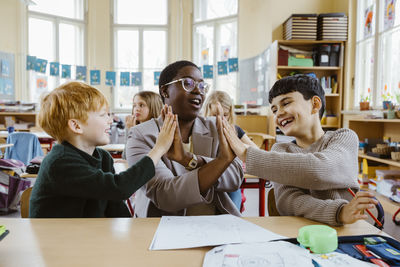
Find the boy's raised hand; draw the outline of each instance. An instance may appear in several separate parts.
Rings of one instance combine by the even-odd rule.
[[[344,224],[350,224],[355,222],[361,219],[367,219],[367,214],[364,214],[364,210],[374,208],[378,201],[372,197],[375,197],[372,193],[365,191],[359,191],[351,201],[343,206],[340,212],[339,217],[340,222]]]
[[[170,108],[166,114],[165,113],[163,126],[161,128],[154,147],[150,151],[148,154],[149,157],[153,159],[154,165],[156,165],[160,159],[170,148],[173,142],[175,133],[177,126],[176,116],[172,113]]]
[[[238,137],[235,129],[233,125],[229,124],[227,120],[224,118],[222,122],[223,124],[223,132],[231,148],[236,155],[237,156],[238,156],[244,163],[246,159],[247,149],[248,146],[241,141]]]
[[[217,128],[219,139],[219,149],[218,155],[221,159],[226,160],[230,162],[232,162],[235,157],[235,155],[230,146],[224,134],[223,127],[223,118],[221,114],[219,113],[220,114],[216,116],[217,122]]]

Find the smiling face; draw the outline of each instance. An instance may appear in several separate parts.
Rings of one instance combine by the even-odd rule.
[[[149,118],[150,109],[149,108],[146,102],[138,95],[134,97],[133,104],[133,114],[139,122],[144,122],[148,120]]]
[[[274,115],[274,119],[276,124],[279,128],[284,134],[289,136],[300,137],[306,134],[312,128],[317,116],[317,121],[319,120],[318,115],[319,108],[317,109],[313,106],[312,102],[316,96],[309,100],[305,100],[302,94],[298,92],[291,92],[291,93],[280,95],[272,99],[271,108]]]
[[[193,91],[189,92],[185,91],[183,87],[181,82],[176,82],[162,88],[162,94],[164,94],[165,103],[171,106],[174,113],[177,114],[179,119],[186,121],[191,121],[195,119],[199,114],[203,104],[206,95],[202,95],[197,87]],[[176,76],[172,80],[172,81],[187,77],[191,78],[197,82],[203,81],[203,77],[199,69],[193,66],[185,66],[179,70]]]
[[[108,144],[110,141],[110,127],[113,119],[109,115],[107,107],[103,106],[99,111],[92,112],[88,112],[88,118],[85,123],[81,123],[82,133],[82,140],[87,147],[94,147]]]

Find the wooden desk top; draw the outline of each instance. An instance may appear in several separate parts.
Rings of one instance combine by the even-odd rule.
[[[40,139],[53,139],[52,137],[45,132],[29,132],[34,134]],[[8,131],[0,131],[0,138],[7,138],[8,136]]]
[[[159,218],[134,219],[128,218],[106,219],[33,219],[5,218],[0,220],[0,224],[5,225],[10,232],[0,243],[0,266],[101,266],[197,266],[202,266],[204,255],[211,247],[178,250],[158,251],[148,251],[149,247],[159,222]],[[247,220],[282,235],[290,237],[296,237],[299,228],[303,226],[318,223],[299,217],[252,217]],[[364,221],[359,221],[353,224],[338,228],[338,235],[386,234]]]
[[[99,146],[99,148],[101,148],[107,151],[114,152],[123,152],[124,148],[125,148],[125,144],[107,144],[109,145]]]
[[[11,147],[15,145],[13,144],[2,144],[4,143],[0,144],[0,149],[3,148]]]

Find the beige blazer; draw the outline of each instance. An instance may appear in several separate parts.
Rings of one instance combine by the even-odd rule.
[[[139,217],[156,217],[164,215],[186,215],[186,208],[195,205],[203,203],[208,204],[213,203],[220,214],[231,214],[240,216],[240,213],[226,192],[233,192],[239,188],[243,180],[243,174],[242,163],[237,157],[233,161],[213,186],[208,191],[204,196],[200,192],[198,182],[198,169],[190,171],[186,170],[184,166],[163,156],[155,168],[155,176],[145,185],[138,190],[135,195],[135,214]],[[131,166],[148,153],[155,144],[160,128],[163,124],[161,117],[148,121],[131,128],[129,132],[126,148],[126,154],[129,166]],[[195,120],[192,132],[192,137],[193,151],[197,156],[201,156],[207,163],[217,157],[219,142],[215,118],[207,118],[199,117]]]

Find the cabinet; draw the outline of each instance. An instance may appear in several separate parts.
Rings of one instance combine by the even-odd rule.
[[[16,122],[15,126],[15,130],[29,130],[29,126],[36,126],[37,124],[37,113],[35,112],[0,112],[0,130],[6,130],[5,125],[5,117],[9,116],[14,117]]]
[[[336,76],[337,87],[333,93],[325,94],[326,102],[326,111],[328,115],[333,115],[326,120],[328,124],[323,124],[322,128],[337,128],[341,127],[341,115],[343,92],[343,68],[344,46],[344,41],[324,41],[290,40],[278,40],[280,41],[275,41],[272,47],[276,56],[272,57],[276,62],[276,76],[284,77],[295,71],[299,73],[314,73],[320,79],[323,77],[329,77]],[[322,44],[327,44],[332,45],[337,43],[340,47],[340,51],[338,55],[338,66],[288,66],[278,65],[278,55],[279,47],[283,45],[290,48],[311,52]]]

